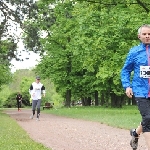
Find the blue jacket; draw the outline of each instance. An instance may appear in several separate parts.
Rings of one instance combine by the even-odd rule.
[[[144,78],[140,77],[140,66],[148,66],[148,58],[146,50],[146,45],[142,43],[141,44],[130,49],[129,53],[128,54],[124,65],[121,72],[121,81],[124,89],[128,88],[126,87],[131,87],[136,98],[137,97],[146,97],[147,99],[149,90],[148,78]],[[132,80],[131,79],[131,74],[132,70],[134,72]],[[149,49],[150,51],[150,47],[149,45]],[[150,53],[149,54],[150,56]]]

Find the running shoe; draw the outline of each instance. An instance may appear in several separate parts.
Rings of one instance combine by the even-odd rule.
[[[131,129],[130,132],[130,136],[131,134],[132,138],[130,142],[130,144],[133,149],[134,150],[136,150],[138,146],[138,137],[135,137],[133,133],[137,130],[133,129]]]
[[[33,115],[32,116],[31,114],[30,119],[33,119]]]

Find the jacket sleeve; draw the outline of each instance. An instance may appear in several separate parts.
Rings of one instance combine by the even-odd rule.
[[[41,88],[42,93],[46,93],[45,90],[45,86],[43,84]]]
[[[130,80],[131,74],[131,73],[134,69],[134,56],[133,49],[131,49],[128,54],[123,67],[121,71],[121,80],[123,88],[126,89],[127,87],[131,87],[132,89],[132,85]]]
[[[32,83],[29,89],[29,93],[31,94],[32,89],[33,91],[33,86]]]

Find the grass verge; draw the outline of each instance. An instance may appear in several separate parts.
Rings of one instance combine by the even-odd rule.
[[[96,107],[91,106],[89,107],[83,107],[79,106],[77,107],[65,108],[53,109],[55,108],[48,110],[45,109],[43,112],[54,114],[56,115],[69,117],[74,118],[82,119],[87,120],[100,122],[100,123],[119,128],[127,129],[136,128],[139,124],[141,120],[141,117],[139,112],[137,108],[137,106],[125,106],[122,108],[112,108]]]
[[[24,130],[17,124],[15,120],[11,119],[7,114],[2,113],[2,110],[0,110],[0,149],[3,150],[50,150],[50,149],[43,146],[43,145],[32,140]]]

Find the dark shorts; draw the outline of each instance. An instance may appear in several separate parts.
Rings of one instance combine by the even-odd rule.
[[[141,123],[143,130],[143,132],[150,132],[150,99],[142,98],[135,98],[138,108],[142,117],[142,122]]]

